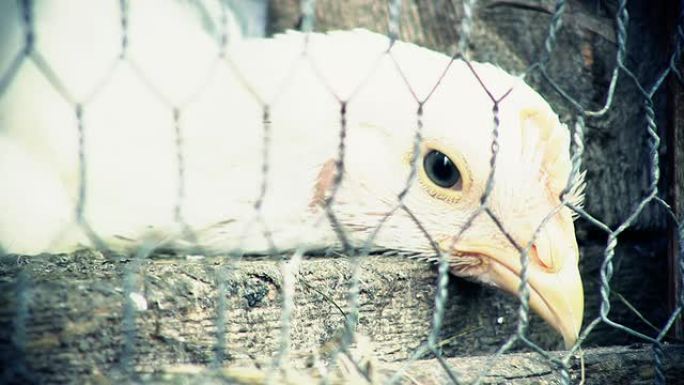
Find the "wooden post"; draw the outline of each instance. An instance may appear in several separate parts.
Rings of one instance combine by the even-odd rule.
[[[678,78],[671,76],[670,84],[672,105],[671,114],[671,119],[668,123],[667,141],[670,152],[669,161],[669,169],[671,184],[671,188],[669,192],[673,212],[680,221],[684,220],[684,87]],[[679,299],[682,294],[682,276],[684,272],[679,269],[679,265],[682,251],[679,242],[680,236],[678,227],[674,224],[670,234],[670,240],[668,257],[669,275],[669,296],[668,300],[670,312],[675,311],[679,304]],[[669,2],[673,9],[679,10],[673,13],[669,21],[670,25],[671,36],[675,36],[679,21],[678,16],[681,11],[678,1],[673,0]],[[684,338],[684,321],[681,315],[673,327],[671,334],[678,339]],[[680,71],[684,70],[684,66],[681,65],[681,57],[678,66]],[[673,49],[678,42],[672,41]]]
[[[673,108],[672,123],[670,126],[670,140],[672,152],[670,159],[672,163],[670,168],[672,177],[672,186],[671,191],[673,211],[680,221],[684,218],[684,88],[676,81],[672,81]],[[669,269],[670,273],[669,280],[670,293],[669,298],[670,310],[674,311],[679,304],[678,298],[680,298],[683,289],[682,287],[681,276],[684,272],[680,271],[679,266],[679,258],[681,258],[681,252],[679,242],[680,237],[679,229],[674,225],[670,233],[671,237],[669,251]],[[674,326],[674,334],[676,338],[684,338],[684,323],[681,316]]]

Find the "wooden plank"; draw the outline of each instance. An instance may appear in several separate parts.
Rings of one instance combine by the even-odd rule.
[[[672,145],[669,159],[671,163],[669,169],[671,173],[672,182],[670,193],[674,213],[680,221],[684,220],[684,87],[674,78],[671,83],[673,102],[673,110],[668,139]],[[669,300],[670,310],[674,311],[680,303],[679,298],[683,295],[682,280],[683,271],[679,268],[681,253],[679,239],[684,238],[684,234],[679,234],[680,229],[674,226],[670,234],[669,257]],[[684,321],[680,318],[674,328],[674,335],[678,338],[684,338]]]
[[[278,259],[246,259],[232,263],[226,258],[187,259],[183,256],[157,256],[141,262],[138,269],[132,260],[106,257],[96,252],[86,251],[73,254],[30,257],[5,256],[0,262],[0,366],[6,373],[17,367],[25,367],[41,381],[61,382],[82,379],[95,373],[108,373],[121,367],[126,344],[125,285],[130,283],[138,309],[130,320],[134,326],[130,358],[137,372],[154,372],[167,365],[191,363],[205,365],[215,361],[219,314],[225,322],[225,339],[221,352],[231,364],[268,360],[279,348],[282,280]],[[434,311],[436,268],[428,263],[394,257],[370,256],[362,260],[360,282],[360,322],[358,331],[371,339],[375,355],[384,362],[405,361],[428,336]],[[296,368],[305,365],[312,356],[324,354],[325,346],[335,345],[344,327],[347,287],[351,272],[349,258],[313,257],[302,260],[296,286],[294,313],[289,323],[291,362]],[[451,277],[441,347],[446,356],[482,355],[495,352],[516,329],[517,300],[496,290]],[[561,347],[561,339],[534,315],[528,337],[550,351]],[[589,344],[625,342],[625,334],[603,325],[590,334]],[[597,291],[593,291],[587,317],[595,317],[598,312]],[[218,301],[221,288],[223,303]]]
[[[125,284],[132,283],[139,310],[133,313],[134,337],[131,359],[135,362],[135,369],[142,372],[158,370],[161,366],[177,363],[208,363],[213,361],[217,344],[217,314],[225,320],[225,348],[221,350],[228,362],[245,362],[255,357],[263,359],[277,351],[280,338],[281,297],[282,277],[277,259],[248,259],[232,264],[225,258],[185,260],[181,257],[157,257],[144,261],[133,274],[131,260],[109,259],[99,253],[86,251],[68,255],[49,255],[27,258],[8,256],[0,263],[0,367],[10,368],[20,359],[35,375],[67,379],[98,371],[103,373],[120,366],[126,342]],[[427,338],[433,314],[436,274],[435,268],[427,263],[400,258],[373,256],[362,260],[360,283],[360,331],[373,339],[376,353],[386,361],[405,360]],[[296,288],[294,313],[290,325],[290,343],[294,362],[301,364],[314,352],[340,335],[348,307],[346,301],[351,262],[346,258],[321,258],[305,259],[301,264]],[[495,290],[452,278],[443,334],[445,355],[463,355],[494,351],[515,329],[516,300]],[[560,338],[539,319],[534,318],[529,336],[549,350],[561,346]],[[222,303],[218,302],[219,288],[223,288]]]
[[[647,347],[612,347],[589,349],[570,359],[569,377],[572,383],[579,383],[582,378],[586,385],[641,384],[653,383],[654,373],[653,352]],[[447,359],[446,363],[460,383],[473,383],[484,369],[481,385],[503,384],[516,385],[560,384],[561,378],[557,370],[534,353],[505,354],[494,361],[491,356],[464,357]],[[382,384],[400,371],[400,384],[413,384],[432,385],[452,383],[441,364],[436,359],[416,361],[408,367],[401,363],[382,363],[372,359],[360,360],[364,365],[359,369],[350,365],[346,359],[339,360],[342,370],[334,371],[330,378],[332,384]],[[169,367],[154,375],[142,376],[141,384],[238,384],[245,385],[268,384],[269,368],[243,367],[226,367],[215,371],[194,365],[178,365]],[[684,347],[666,347],[663,371],[668,385],[684,385]],[[315,369],[294,370],[290,368],[276,374],[272,383],[299,385],[320,383],[320,373]],[[558,360],[564,355],[560,352],[552,352],[552,356]]]

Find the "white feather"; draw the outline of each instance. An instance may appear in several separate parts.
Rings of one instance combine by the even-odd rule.
[[[0,99],[1,192],[0,244],[9,252],[30,254],[72,250],[92,243],[75,222],[79,183],[79,134],[74,103],[82,105],[86,167],[85,221],[112,248],[126,251],[149,239],[169,247],[185,248],[195,241],[208,252],[244,251],[265,252],[270,248],[253,206],[260,195],[263,158],[264,111],[268,105],[270,137],[267,186],[262,208],[263,220],[278,249],[317,248],[339,243],[320,207],[312,207],[317,176],[325,163],[336,159],[343,101],[347,103],[345,174],[333,208],[353,243],[360,245],[397,201],[397,195],[406,185],[420,102],[440,83],[423,108],[423,137],[461,154],[476,181],[472,196],[455,204],[434,198],[416,182],[405,199],[430,233],[438,239],[453,235],[477,206],[489,169],[493,101],[463,61],[451,62],[448,56],[398,41],[387,55],[388,38],[363,30],[306,35],[292,31],[271,39],[233,41],[222,59],[216,33],[183,2],[132,1],[126,58],[119,60],[120,33],[115,2],[102,9],[82,0],[74,7],[41,5],[36,11],[38,50],[74,102],[65,99],[31,58],[26,58]],[[547,195],[539,178],[540,153],[523,151],[525,138],[520,135],[519,110],[530,105],[550,110],[543,100],[521,81],[488,64],[472,64],[491,94],[498,97],[514,87],[500,107],[501,133],[496,187],[493,196],[495,210],[513,222],[507,211],[536,213],[526,205]],[[375,242],[378,247],[430,252],[428,241],[406,213],[399,211],[386,223]],[[184,176],[180,215],[197,238],[187,239],[174,213],[179,197],[179,159]],[[70,14],[72,8],[84,13]]]

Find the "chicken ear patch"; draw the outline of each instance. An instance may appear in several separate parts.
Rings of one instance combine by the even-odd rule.
[[[309,206],[312,210],[324,205],[334,182],[337,170],[336,169],[336,164],[334,159],[330,159],[322,164],[315,182],[313,195]]]

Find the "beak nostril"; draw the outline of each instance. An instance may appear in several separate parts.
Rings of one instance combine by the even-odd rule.
[[[538,248],[536,243],[534,243],[531,247],[529,251],[529,254],[530,260],[542,267],[543,269],[547,270],[551,270],[552,266],[548,265],[542,257],[540,256]]]

